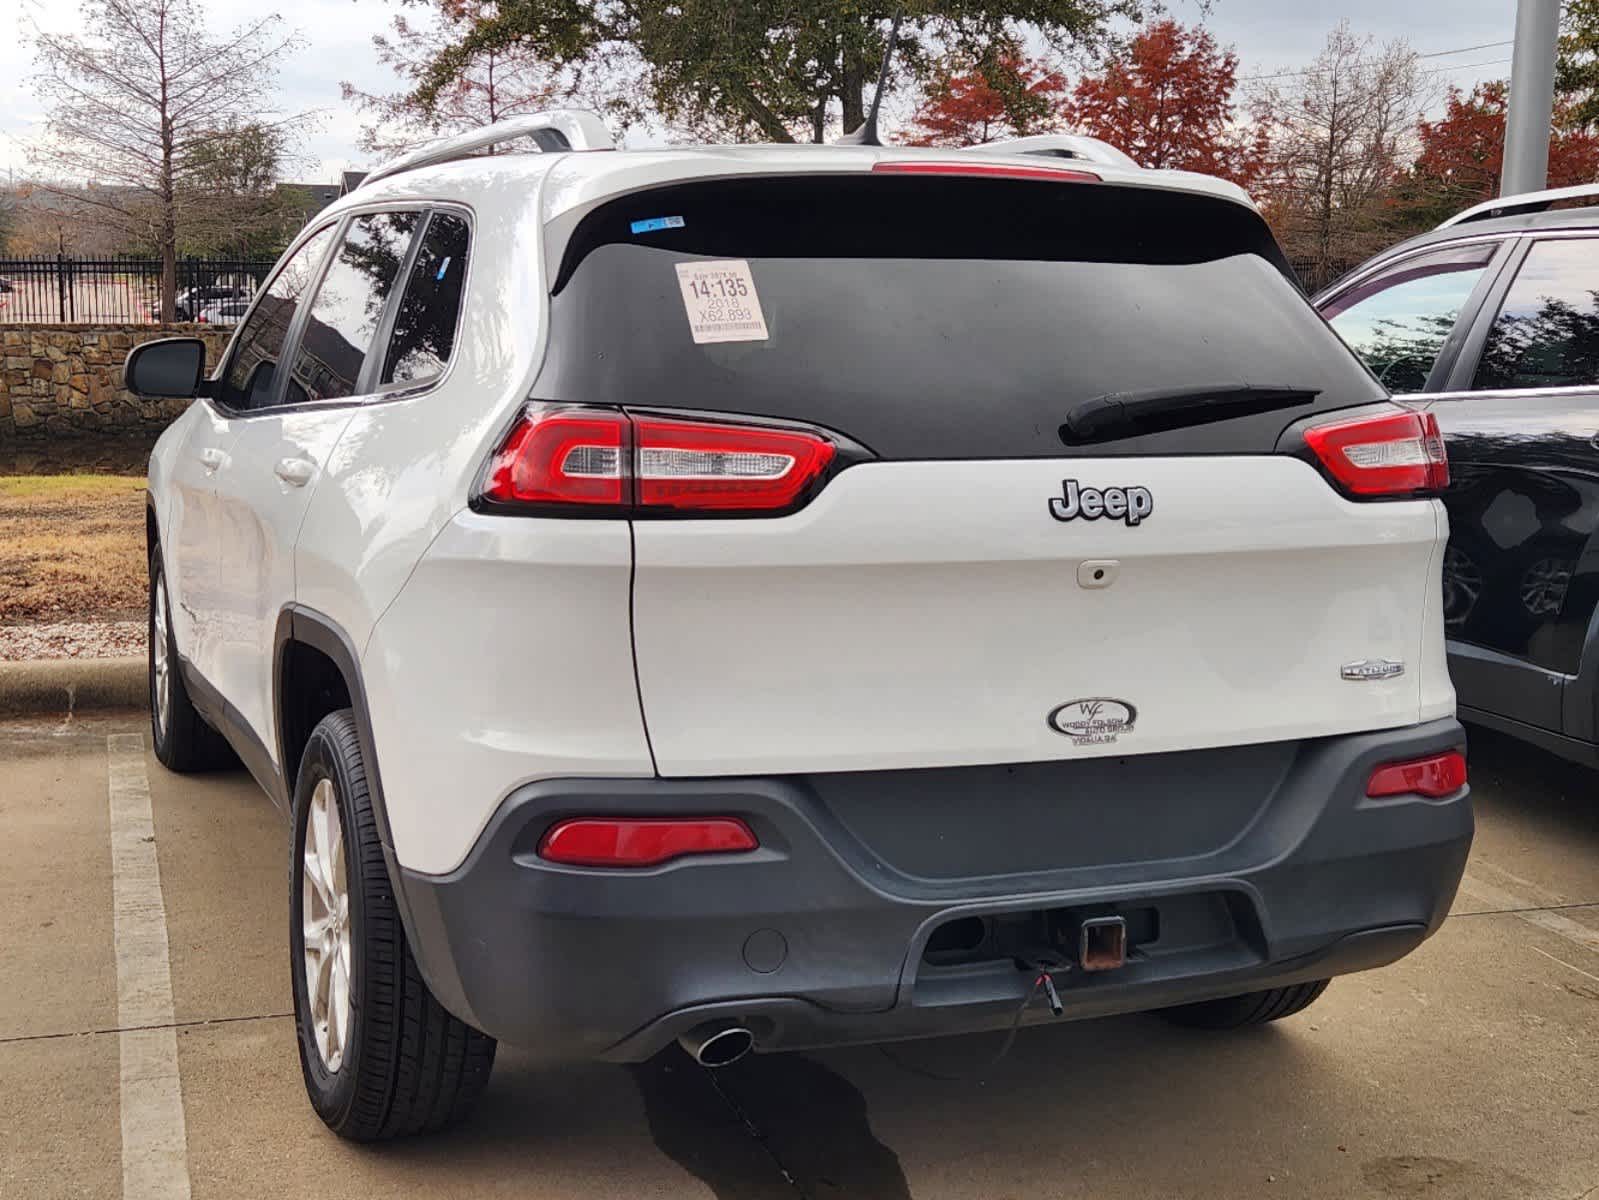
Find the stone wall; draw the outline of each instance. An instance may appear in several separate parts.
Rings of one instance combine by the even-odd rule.
[[[137,343],[173,335],[201,336],[207,343],[207,369],[215,367],[232,329],[199,324],[153,325],[70,324],[66,325],[0,325],[0,448],[67,438],[121,436],[147,442],[187,407],[187,400],[148,400],[135,396],[123,387],[123,366],[129,349]]]

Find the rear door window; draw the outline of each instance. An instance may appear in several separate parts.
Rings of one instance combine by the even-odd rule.
[[[1498,249],[1497,243],[1479,243],[1416,255],[1395,263],[1333,299],[1323,307],[1323,315],[1373,372],[1393,393],[1421,392],[1465,304]]]
[[[470,235],[469,223],[459,215],[441,212],[432,214],[395,317],[393,331],[386,353],[380,383],[420,385],[441,375],[453,352],[463,296],[463,286],[468,262]]]
[[[310,402],[340,399],[356,394],[363,366],[375,339],[421,214],[414,211],[390,211],[356,216],[350,223],[318,288],[295,352],[289,385],[291,402]]]
[[[236,336],[229,364],[220,384],[218,403],[234,411],[248,411],[275,403],[277,366],[295,316],[317,274],[323,256],[333,238],[334,226],[330,225],[313,235],[283,265]]]
[[[1472,385],[1474,390],[1585,386],[1599,384],[1599,238],[1539,240],[1530,247],[1488,334]]]

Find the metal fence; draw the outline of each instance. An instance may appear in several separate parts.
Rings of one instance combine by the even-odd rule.
[[[1291,257],[1289,261],[1305,290],[1313,295],[1362,264],[1362,259],[1327,261],[1305,258]]]
[[[0,260],[0,325],[24,323],[153,323],[159,320],[161,268],[160,259],[125,257],[94,259],[57,255]],[[226,301],[248,299],[271,270],[275,260],[180,258],[177,263],[177,295],[179,320],[208,319],[230,324],[238,318]]]

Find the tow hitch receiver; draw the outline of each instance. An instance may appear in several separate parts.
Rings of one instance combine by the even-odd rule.
[[[1086,971],[1106,971],[1122,967],[1127,961],[1127,932],[1125,919],[1119,915],[1084,919],[1080,927],[1078,957],[1081,968]]]

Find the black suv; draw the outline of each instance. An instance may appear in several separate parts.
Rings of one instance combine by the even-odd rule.
[[[1442,569],[1449,662],[1463,719],[1512,734],[1580,762],[1599,765],[1599,296],[1599,184],[1490,200],[1378,256],[1316,296],[1314,304],[1391,392],[1434,413],[1446,439],[1452,481],[1444,496],[1452,529]]]

